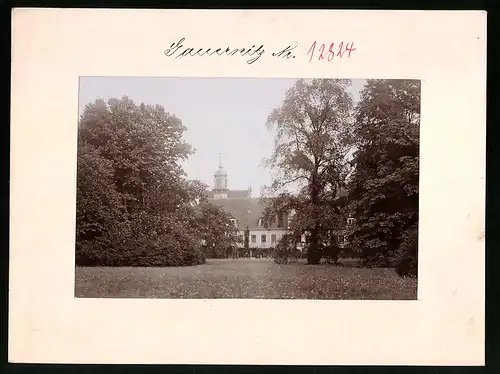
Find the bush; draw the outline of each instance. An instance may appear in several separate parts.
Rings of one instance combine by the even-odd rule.
[[[205,257],[200,248],[181,248],[178,243],[132,243],[128,246],[119,250],[109,247],[100,246],[94,241],[90,242],[79,242],[77,246],[77,253],[76,264],[80,266],[141,267],[191,266],[205,263]]]
[[[205,257],[195,236],[190,232],[185,230],[178,224],[174,227],[166,220],[159,220],[158,226],[162,224],[167,228],[169,234],[158,235],[151,225],[155,217],[136,216],[134,220],[116,224],[101,237],[90,240],[77,240],[76,253],[76,265],[83,266],[105,266],[144,267],[190,266],[205,263]]]
[[[237,249],[236,245],[215,245],[217,246],[209,247],[207,246],[203,246],[203,250],[202,250],[206,258],[217,259],[227,259],[233,257],[233,252],[237,250]]]
[[[104,247],[103,243],[100,243],[96,240],[85,241],[81,240],[76,242],[76,265],[83,266],[98,266],[107,257],[106,253],[107,251]]]
[[[274,248],[249,248],[249,251],[251,251],[254,258],[265,258],[271,256],[274,252]]]
[[[322,256],[325,260],[327,263],[332,264],[338,265],[339,263],[339,258],[341,250],[341,249],[338,245],[332,244],[333,245],[322,246]]]
[[[414,228],[405,233],[400,248],[401,255],[394,262],[394,267],[397,274],[401,277],[417,277],[418,273],[418,232],[416,228]]]
[[[297,249],[296,244],[297,242],[295,237],[289,234],[285,234],[282,238],[278,243],[274,252],[274,262],[280,264],[285,264],[289,262],[297,262],[299,258],[301,258],[302,253]]]

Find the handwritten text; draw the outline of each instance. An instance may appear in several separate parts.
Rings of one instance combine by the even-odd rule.
[[[257,44],[244,46],[234,47],[229,46],[225,47],[216,46],[208,47],[195,47],[186,45],[186,38],[182,38],[174,42],[163,52],[166,57],[177,59],[199,56],[217,57],[228,56],[243,57],[248,65],[252,64],[259,60],[266,51],[263,44]],[[356,49],[353,42],[330,42],[321,44],[315,40],[310,47],[306,54],[310,63],[314,60],[324,60],[331,61],[336,59],[349,58]],[[276,48],[271,54],[272,57],[287,61],[296,60],[296,56],[301,54],[298,50],[299,43],[295,41],[289,45],[283,48]]]
[[[317,43],[318,42],[314,41],[308,51],[306,56],[309,56],[309,63],[314,59],[321,60],[326,59],[329,61],[345,57],[350,58],[352,52],[356,50],[353,42],[349,42],[345,43],[344,42],[336,43],[325,44],[321,44],[317,49]]]
[[[229,47],[223,48],[220,47],[216,48],[197,48],[184,46],[185,38],[181,38],[178,42],[172,43],[170,47],[164,51],[166,57],[181,58],[189,56],[202,56],[206,55],[211,56],[216,55],[221,56],[225,55],[232,56],[236,55],[252,57],[245,61],[250,64],[251,64],[258,60],[265,52],[264,45],[257,46],[253,45],[249,48],[233,48]]]
[[[282,50],[278,52],[272,53],[272,56],[275,57],[280,57],[288,59],[293,58],[295,58],[295,55],[291,52],[298,46],[298,42],[294,42],[294,46],[288,46]]]

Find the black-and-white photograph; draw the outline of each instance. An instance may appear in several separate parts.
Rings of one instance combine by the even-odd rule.
[[[75,272],[75,298],[247,299],[398,300],[416,300],[418,267],[420,80],[383,79],[194,78],[138,77],[80,77],[78,126]]]

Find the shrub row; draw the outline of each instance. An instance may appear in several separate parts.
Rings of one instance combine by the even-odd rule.
[[[76,264],[80,266],[104,266],[143,267],[189,266],[205,263],[205,257],[201,248],[191,247],[185,247],[174,241],[156,242],[151,241],[143,243],[136,241],[132,241],[126,245],[114,246],[94,240],[92,241],[81,241],[77,242],[76,253]]]

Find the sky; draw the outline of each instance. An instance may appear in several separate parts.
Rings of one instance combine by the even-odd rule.
[[[187,128],[184,139],[195,148],[195,152],[183,165],[188,179],[197,179],[213,187],[213,175],[218,166],[220,154],[222,154],[222,163],[228,174],[228,189],[245,189],[251,184],[254,196],[258,196],[261,188],[271,182],[271,173],[262,164],[263,158],[271,156],[273,149],[273,135],[265,126],[266,120],[271,111],[280,106],[288,89],[292,87],[297,79],[269,78],[189,78],[129,77],[80,77],[79,111],[81,115],[85,105],[98,99],[120,98],[126,95],[138,104],[142,103],[162,105],[166,111],[177,116]],[[353,80],[349,90],[355,102],[359,100],[359,92],[366,80]]]

